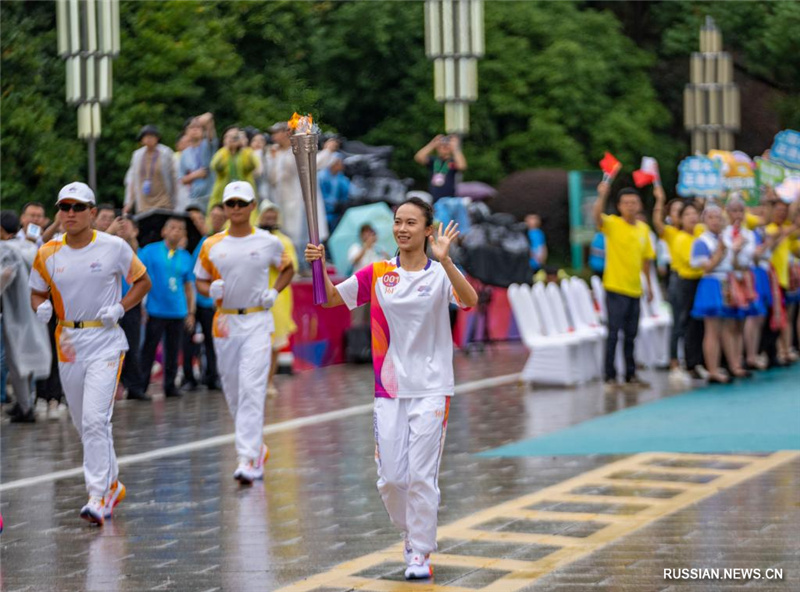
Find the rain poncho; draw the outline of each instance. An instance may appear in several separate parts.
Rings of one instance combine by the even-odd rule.
[[[295,158],[290,147],[289,148],[270,155],[269,164],[269,179],[275,190],[273,196],[281,210],[283,218],[282,231],[292,240],[298,251],[303,250],[308,240],[308,232],[305,209]],[[317,199],[320,242],[326,240],[329,235],[327,220],[322,197],[318,194]],[[335,153],[329,150],[320,150],[317,154],[317,170],[323,170],[329,166],[335,157]]]
[[[3,332],[6,337],[4,341],[8,363],[14,366],[19,375],[23,377],[31,375],[37,379],[49,377],[51,367],[51,349],[46,325],[39,321],[31,306],[28,284],[29,268],[26,264],[23,254],[26,246],[12,241],[0,241],[0,294],[2,294],[2,318]]]

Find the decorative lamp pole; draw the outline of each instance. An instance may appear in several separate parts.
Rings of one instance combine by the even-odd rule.
[[[684,126],[691,135],[692,152],[704,154],[713,149],[717,149],[730,151],[734,149],[734,134],[740,130],[740,100],[739,89],[733,82],[733,62],[729,53],[722,51],[722,36],[713,19],[707,15],[704,26],[700,29],[700,52],[692,52],[690,64],[690,83],[684,87]]]
[[[426,56],[434,61],[434,94],[436,101],[445,104],[445,133],[466,134],[469,130],[469,104],[477,99],[478,89],[477,60],[484,55],[484,29],[483,0],[425,0]]]
[[[77,106],[78,118],[78,137],[88,142],[88,184],[96,191],[95,143],[101,134],[100,106],[108,105],[112,97],[112,59],[118,56],[120,47],[119,0],[56,0],[58,39],[58,55],[66,61],[66,100],[69,105]]]

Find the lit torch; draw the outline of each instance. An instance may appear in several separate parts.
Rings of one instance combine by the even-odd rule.
[[[294,112],[292,119],[288,122],[290,129],[294,131],[290,139],[293,152],[296,162],[306,213],[310,242],[315,245],[320,245],[317,200],[317,167],[316,158],[318,150],[318,127],[313,123],[313,119],[310,114],[304,117]],[[323,273],[322,261],[318,260],[312,263],[312,277],[313,297],[315,305],[327,303],[327,297]]]

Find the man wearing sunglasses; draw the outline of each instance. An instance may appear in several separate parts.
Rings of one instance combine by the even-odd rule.
[[[244,485],[250,485],[254,480],[263,478],[263,466],[268,456],[268,449],[263,442],[264,411],[271,354],[271,335],[275,329],[271,309],[278,295],[290,282],[295,270],[291,265],[284,266],[277,277],[273,289],[269,287],[270,267],[281,269],[283,246],[280,240],[267,231],[253,228],[250,221],[255,205],[254,189],[248,182],[238,181],[228,184],[223,191],[223,206],[230,223],[229,230],[208,237],[203,244],[194,270],[198,292],[213,299],[217,308],[213,325],[214,344],[222,386],[235,426],[235,442],[239,465],[232,476]]]
[[[118,322],[125,312],[140,302],[149,290],[151,283],[145,268],[127,243],[119,238],[92,229],[96,213],[94,192],[85,183],[73,182],[59,192],[57,205],[64,232],[62,239],[49,241],[38,251],[30,277],[31,303],[40,321],[47,323],[55,310],[57,318],[56,339],[59,373],[72,419],[83,443],[85,483],[90,497],[88,503],[81,509],[80,516],[91,523],[102,525],[125,495],[125,487],[118,479],[118,469],[113,442],[111,421],[114,399],[124,354],[130,347]],[[123,298],[121,281],[123,277],[132,286]]]

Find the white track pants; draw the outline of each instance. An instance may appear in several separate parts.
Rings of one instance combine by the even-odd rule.
[[[224,393],[235,424],[235,444],[238,457],[254,460],[258,459],[263,441],[263,431],[267,383],[271,357],[271,333],[266,331],[243,335],[235,335],[223,338],[214,338],[218,369]]]
[[[80,436],[83,446],[83,464],[86,487],[89,495],[103,497],[118,476],[118,469],[113,440],[111,421],[115,396],[121,370],[124,354],[118,353],[110,357],[88,361],[59,362],[59,374],[67,402],[71,418]]]
[[[376,398],[374,405],[374,428],[376,445],[375,456],[378,469],[377,486],[392,523],[407,535],[412,548],[416,553],[427,554],[437,549],[436,538],[439,501],[438,474],[444,443],[449,409],[450,397],[441,396],[405,399]]]

